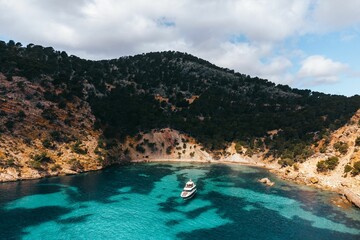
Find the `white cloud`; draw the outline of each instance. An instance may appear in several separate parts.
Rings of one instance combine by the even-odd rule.
[[[303,27],[309,1],[283,0],[273,1],[261,0],[257,1],[247,0],[205,0],[196,1],[186,0],[172,1],[168,0],[150,1],[145,0],[129,1],[110,0],[76,1],[71,1],[64,4],[60,0],[46,1],[35,0],[7,2],[0,0],[0,5],[8,14],[0,15],[0,28],[17,41],[32,42],[66,50],[72,54],[91,59],[112,58],[152,51],[177,50],[191,53],[208,60],[223,67],[231,68],[244,73],[261,77],[275,77],[291,65],[290,60],[278,54],[273,56],[274,46],[286,38],[296,33]],[[246,41],[230,42],[237,34],[245,37]],[[158,24],[165,21],[172,24]],[[9,22],[16,22],[15,26]]]
[[[84,58],[96,59],[113,58],[153,51],[177,50],[196,55],[223,67],[234,69],[243,73],[261,77],[280,83],[293,83],[299,80],[299,75],[294,74],[298,61],[311,53],[298,49],[297,42],[298,37],[308,34],[315,34],[347,26],[359,26],[360,16],[357,12],[360,7],[360,1],[310,0],[194,0],[158,0],[154,1],[142,0],[76,0],[72,1],[54,0],[20,0],[14,1],[0,0],[0,35],[26,44],[32,43],[50,46]],[[310,72],[317,73],[303,61],[300,72],[304,78],[312,78],[318,81],[336,81],[338,74],[326,74],[310,77]],[[344,40],[357,33],[350,30]],[[327,62],[325,57],[322,62]]]
[[[339,75],[344,73],[349,68],[346,64],[339,62],[334,61],[331,59],[318,55],[314,55],[308,57],[303,61],[300,69],[297,75],[301,79],[306,79],[306,78],[315,80],[311,83],[317,85],[315,84],[333,83],[339,80]]]
[[[76,1],[64,1],[55,0],[51,1],[29,0],[8,1],[0,0],[0,4],[2,11],[0,18],[0,27],[8,36],[22,40],[67,48],[84,52],[96,56],[99,52],[110,57],[137,53],[141,50],[151,51],[162,50],[161,46],[177,45],[179,39],[187,45],[188,49],[215,48],[228,41],[231,36],[240,34],[255,42],[270,42],[279,41],[295,33],[303,24],[303,20],[307,9],[308,1],[284,0],[273,1],[231,0],[226,1],[214,0],[201,1],[181,0],[175,1],[167,0],[149,1],[145,0],[129,1],[110,0]],[[159,19],[168,19],[172,24],[165,27],[159,23]],[[161,49],[150,49],[155,46]]]
[[[314,18],[320,27],[324,29],[331,30],[338,28],[360,26],[360,16],[359,12],[360,6],[360,1],[353,1],[347,0],[343,1],[335,0],[317,0],[315,5],[316,7],[314,11]]]

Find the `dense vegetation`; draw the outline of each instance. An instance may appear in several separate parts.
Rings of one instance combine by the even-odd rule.
[[[352,170],[352,175],[355,176],[359,174],[360,174],[360,161],[358,161],[354,163],[354,166]]]
[[[339,159],[337,157],[333,156],[334,157],[331,157],[326,160],[322,160],[317,163],[317,171],[320,172],[326,172],[330,170],[334,170],[339,163]]]
[[[116,59],[97,61],[86,60],[46,47],[30,44],[25,47],[13,41],[6,43],[0,41],[0,71],[9,79],[14,76],[24,76],[30,81],[39,81],[47,91],[44,97],[62,106],[75,96],[89,102],[97,119],[95,127],[104,129],[104,137],[124,139],[127,135],[135,135],[140,131],[147,131],[154,128],[170,127],[187,133],[194,137],[209,150],[222,150],[230,141],[249,148],[248,155],[268,147],[270,156],[282,157],[284,167],[303,160],[313,152],[308,146],[347,122],[360,106],[360,96],[347,97],[291,88],[283,85],[276,85],[266,80],[255,78],[226,69],[220,68],[208,62],[185,53],[169,51],[144,54]],[[47,119],[53,119],[52,111],[43,113]],[[74,151],[82,151],[80,144],[74,147]],[[270,134],[271,130],[278,130],[276,134]],[[62,90],[55,93],[54,87]],[[339,146],[339,150],[345,151],[343,146]],[[51,147],[44,141],[44,146]]]

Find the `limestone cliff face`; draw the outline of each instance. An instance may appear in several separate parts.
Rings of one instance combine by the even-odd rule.
[[[251,157],[236,152],[235,144],[231,144],[228,148],[223,151],[212,152],[207,150],[195,139],[186,134],[170,128],[166,128],[164,129],[157,129],[147,133],[140,133],[135,137],[128,137],[122,147],[124,150],[125,158],[133,162],[160,161],[181,161],[204,162],[229,162],[264,166],[264,162],[255,155]]]
[[[360,161],[360,146],[355,142],[360,136],[360,109],[357,112],[346,125],[331,133],[327,139],[323,139],[314,147],[315,153],[303,163],[299,164],[295,167],[291,167],[276,169],[275,171],[280,174],[285,178],[320,187],[334,190],[345,193],[347,195],[359,203],[360,195],[360,174],[353,176],[351,168],[353,167],[356,162]],[[331,157],[338,157],[338,164],[335,169],[322,172],[318,172],[317,164],[321,161]]]
[[[213,159],[210,154],[204,150],[200,144],[196,143],[196,140],[185,134],[182,134],[175,130],[167,128],[166,129],[154,130],[148,133],[141,133],[132,138],[128,137],[124,145],[126,156],[133,161],[160,160],[178,160],[185,159],[197,161],[209,161]]]
[[[46,85],[37,83],[29,82],[26,78],[18,77],[12,77],[12,79],[7,79],[4,75],[0,74],[1,97],[0,102],[0,181],[12,181],[20,179],[28,179],[61,174],[66,174],[98,169],[102,167],[102,159],[94,151],[98,144],[99,131],[93,130],[94,118],[87,103],[75,97],[70,101],[64,102],[64,105],[57,104],[47,99],[46,94],[50,91],[60,93],[58,89],[53,89],[51,84]]]

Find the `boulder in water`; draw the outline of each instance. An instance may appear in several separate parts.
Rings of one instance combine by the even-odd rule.
[[[269,186],[273,186],[275,183],[270,180],[271,179],[265,178],[261,178],[263,179],[259,179],[258,181],[265,184],[265,185]]]

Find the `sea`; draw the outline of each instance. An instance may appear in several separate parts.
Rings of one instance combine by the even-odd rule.
[[[354,207],[340,208],[332,203],[332,199],[339,198],[338,194],[284,181],[264,169],[260,168],[230,164],[154,163],[139,163],[123,166],[117,166],[98,171],[75,175],[6,183],[0,184],[0,239],[156,239],[182,239],[186,240],[205,239],[253,239],[300,240],[360,239],[360,209]],[[190,178],[197,184],[197,193],[191,200],[183,200],[180,196],[183,187]],[[275,186],[269,187],[257,181],[264,176],[275,182]]]

